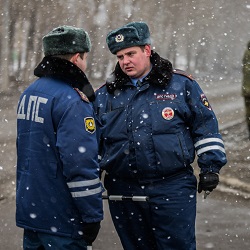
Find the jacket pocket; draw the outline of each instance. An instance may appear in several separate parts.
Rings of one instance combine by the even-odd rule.
[[[169,134],[154,135],[153,138],[154,145],[157,162],[157,171],[163,174],[164,175],[168,175],[172,173],[174,173],[182,169],[186,166],[190,164],[190,158],[183,136],[180,134],[171,134],[173,133]]]

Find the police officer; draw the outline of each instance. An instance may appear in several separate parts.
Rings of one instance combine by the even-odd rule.
[[[247,47],[244,53],[242,61],[242,69],[243,77],[242,88],[242,92],[245,102],[246,121],[248,129],[248,135],[250,139],[250,40],[247,45]]]
[[[177,70],[173,70],[172,65],[168,60],[164,59],[151,49],[151,42],[149,30],[147,24],[143,22],[132,22],[110,32],[106,39],[108,47],[112,54],[116,55],[118,62],[113,72],[104,85],[97,90],[94,104],[97,116],[102,125],[100,141],[100,166],[105,172],[104,183],[109,196],[120,195],[124,197],[144,196],[148,197],[148,201],[125,200],[121,201],[109,200],[109,205],[112,219],[124,249],[129,250],[141,249],[146,250],[164,249],[189,250],[196,250],[195,229],[197,182],[191,165],[195,158],[195,151],[198,156],[198,164],[201,170],[198,191],[203,191],[211,192],[217,185],[219,181],[219,172],[222,166],[226,164],[226,158],[224,146],[218,127],[217,119],[205,95],[195,80],[184,72]]]
[[[21,95],[17,111],[17,180],[16,203],[16,223],[18,227],[24,228],[23,249],[86,249],[96,238],[100,228],[100,222],[103,218],[102,197],[102,187],[99,179],[98,148],[93,108],[91,102],[95,99],[94,91],[85,74],[87,55],[91,47],[89,36],[83,29],[69,26],[61,26],[54,29],[42,38],[45,56],[33,73],[39,78],[29,86]]]

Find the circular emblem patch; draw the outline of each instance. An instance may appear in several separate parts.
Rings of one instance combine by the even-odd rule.
[[[174,116],[174,110],[172,108],[168,107],[167,107],[163,109],[162,112],[162,117],[166,120],[171,120]]]
[[[115,41],[118,43],[124,41],[124,36],[122,34],[119,34],[115,37]]]

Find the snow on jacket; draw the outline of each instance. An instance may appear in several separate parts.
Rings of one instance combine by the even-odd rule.
[[[212,171],[218,173],[222,166],[226,164],[226,156],[223,141],[218,129],[218,122],[205,95],[196,81],[181,71],[173,70],[170,62],[160,57],[157,53],[153,52],[151,57],[152,69],[148,76],[144,79],[142,87],[135,87],[117,64],[114,72],[104,85],[97,90],[94,105],[98,119],[102,125],[100,142],[101,168],[107,171],[109,175],[121,178],[134,178],[147,181],[177,174],[189,169],[195,158],[195,150],[198,156],[198,164],[202,172]]]
[[[17,197],[16,222],[18,227],[75,238],[80,238],[84,223],[100,222],[103,218],[102,201],[102,188],[99,178],[99,172],[96,133],[93,108],[86,95],[94,101],[94,92],[84,73],[76,66],[67,60],[45,57],[35,70],[35,75],[40,77],[24,91],[20,98],[17,111]]]

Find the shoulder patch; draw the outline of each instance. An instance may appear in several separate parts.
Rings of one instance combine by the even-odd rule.
[[[93,117],[86,117],[85,119],[84,117],[85,130],[90,133],[93,134],[96,130],[96,128],[95,121]]]
[[[81,91],[77,88],[74,88],[75,91],[76,89],[76,91],[80,96],[82,100],[89,103],[89,101],[86,95]]]
[[[173,72],[174,73],[179,74],[185,76],[190,79],[192,80],[196,80],[195,79],[191,74],[189,74],[186,72],[182,70],[178,69],[174,69]]]
[[[212,109],[205,94],[203,92],[200,97],[201,99],[201,101],[205,107],[206,107],[210,110],[212,110]]]

